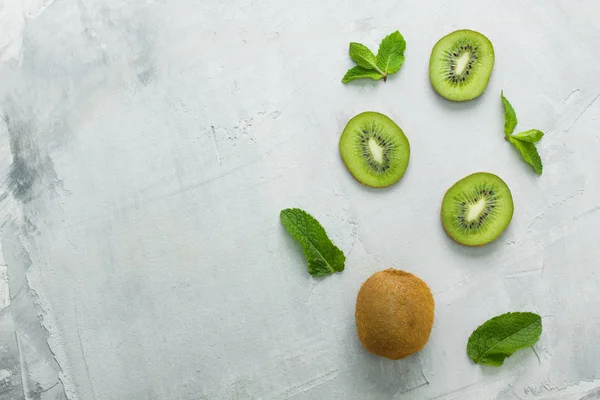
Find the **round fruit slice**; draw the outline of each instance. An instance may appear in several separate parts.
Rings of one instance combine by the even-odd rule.
[[[360,289],[357,297],[355,317],[358,336],[365,349],[374,354],[391,359],[396,360],[406,357],[421,350],[428,341],[434,320],[434,300],[431,292],[426,283],[416,276],[407,272],[394,269],[387,269],[376,273],[364,282]]]
[[[499,237],[509,224],[512,218],[514,209],[512,196],[510,190],[504,181],[494,174],[480,172],[468,176],[454,184],[446,193],[442,202],[441,215],[442,223],[447,233],[457,242],[469,246],[481,246],[489,243]]]
[[[364,112],[350,119],[342,134],[339,145],[342,159],[353,176],[360,182],[368,186],[379,188],[389,186],[398,181],[404,174],[410,158],[410,146],[408,140],[399,126],[388,117],[380,113],[374,112]]]
[[[494,64],[495,57],[492,43],[481,33],[469,30],[458,30],[445,36],[437,42],[432,51],[429,70],[431,82],[434,88],[439,94],[447,99],[455,101],[464,101],[473,99],[482,94],[488,83]]]

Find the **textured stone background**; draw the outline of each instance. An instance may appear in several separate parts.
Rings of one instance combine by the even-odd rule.
[[[5,0],[0,11],[0,229],[2,256],[0,272],[0,399],[419,399],[598,399],[600,382],[599,304],[600,136],[597,125],[600,114],[600,8],[595,1],[377,1],[185,1]],[[436,319],[430,342],[420,354],[395,363],[372,356],[361,349],[354,330],[354,301],[359,286],[372,272],[391,267],[412,271],[429,283],[437,299]],[[479,250],[460,247],[445,236],[438,219],[443,192],[455,181],[480,169],[500,175],[513,190],[516,209],[512,225],[498,241]],[[338,158],[337,142],[347,119],[367,109],[386,113],[403,128],[413,147],[410,166],[402,182],[386,190],[370,190],[356,183]],[[435,94],[428,83],[428,59],[432,46],[442,35],[461,27],[483,31],[496,46],[496,66],[485,95],[465,104],[449,103]],[[465,356],[465,343],[472,330],[489,317],[513,310],[532,310],[543,316],[544,334],[534,348],[519,352],[498,369],[476,366]],[[320,280],[309,277],[301,251],[278,223],[279,210],[295,206],[306,209],[321,221],[348,258],[345,272]],[[359,41],[375,48],[382,37],[398,28],[407,39],[406,64],[388,83],[364,81],[344,86],[339,81],[351,63],[347,55],[348,41]],[[539,178],[503,139],[502,88],[517,110],[520,130],[539,128],[547,133],[539,146],[546,170]]]

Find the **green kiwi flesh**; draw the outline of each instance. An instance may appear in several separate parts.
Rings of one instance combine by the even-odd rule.
[[[407,138],[400,127],[388,117],[380,113],[374,112],[364,112],[352,118],[347,124],[341,136],[339,146],[342,159],[353,176],[360,182],[368,186],[380,188],[390,186],[399,180],[405,172],[410,158],[410,146]]]
[[[512,196],[509,188],[502,179],[491,173],[480,172],[468,176],[457,182],[447,191],[442,202],[441,215],[442,223],[447,233],[457,242],[469,246],[481,246],[491,242],[500,236],[509,224],[512,218],[514,209]]]
[[[444,98],[455,101],[464,101],[474,99],[483,93],[489,81],[494,64],[495,56],[492,44],[483,34],[470,30],[458,30],[445,36],[436,43],[431,52],[429,73],[432,86]]]

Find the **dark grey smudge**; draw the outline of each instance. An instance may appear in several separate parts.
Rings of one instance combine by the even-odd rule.
[[[156,65],[156,53],[155,44],[158,28],[148,21],[147,16],[141,17],[136,15],[129,18],[130,20],[125,26],[126,39],[131,50],[133,61],[133,66],[137,72],[138,81],[146,86],[155,81],[158,73]]]
[[[146,85],[150,84],[152,82],[155,72],[153,68],[152,67],[148,67],[142,71],[137,75],[140,82]]]
[[[600,400],[600,387],[594,389],[589,392],[584,396],[579,399],[581,400]]]
[[[153,82],[157,72],[154,64],[153,53],[154,53],[153,36],[148,30],[142,27],[138,27],[133,36],[137,41],[130,44],[135,53],[133,64],[136,71],[137,69],[137,77],[140,83],[146,86]]]
[[[8,269],[11,301],[10,305],[13,327],[17,345],[23,390],[27,395],[28,399],[52,398],[58,400],[66,400],[66,394],[59,378],[62,371],[48,344],[48,333],[43,324],[40,316],[45,314],[39,306],[36,293],[30,287],[25,274],[32,264],[31,258],[19,238],[20,228],[15,224],[6,224],[0,236],[0,242]]]
[[[51,180],[56,179],[52,162],[49,157],[43,157],[40,152],[34,137],[34,131],[31,123],[22,121],[5,115],[4,120],[6,124],[10,141],[10,146],[13,158],[8,177],[8,188],[16,199],[23,203],[29,203],[33,198],[35,193],[36,185],[44,175],[49,176]]]
[[[95,92],[103,89],[112,76],[121,76],[123,60],[128,63],[135,83],[139,85],[151,85],[157,78],[154,42],[157,30],[154,24],[145,22],[149,18],[135,6],[131,13],[107,8],[105,15],[94,9],[95,3],[78,1],[83,26],[87,34],[81,36],[81,26],[76,23],[63,23],[69,20],[71,2],[57,2],[40,17],[29,23],[25,29],[22,62],[9,78],[5,73],[0,98],[1,116],[6,124],[12,160],[5,183],[7,190],[1,196],[11,196],[18,201],[23,216],[18,225],[5,224],[0,231],[1,243],[8,266],[9,281],[17,289],[11,292],[12,301],[10,312],[13,324],[12,338],[15,343],[15,355],[11,360],[19,370],[20,387],[16,385],[6,399],[66,399],[65,389],[60,381],[61,368],[48,344],[48,333],[45,329],[35,292],[30,288],[25,275],[32,262],[18,237],[30,237],[44,221],[44,213],[58,181],[49,152],[58,140],[67,140],[71,135],[71,128],[76,131],[81,109],[85,111]],[[60,31],[62,35],[47,35],[48,27]],[[69,122],[72,116],[77,117],[72,127]],[[2,396],[3,389],[0,385],[0,400],[6,400]],[[4,360],[0,358],[0,369],[4,368]],[[58,37],[69,37],[65,43]],[[100,47],[105,40],[110,46]],[[0,337],[0,347],[4,344]]]

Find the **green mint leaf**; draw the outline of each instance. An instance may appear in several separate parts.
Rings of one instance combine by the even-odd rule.
[[[512,135],[511,136],[512,138],[517,139],[521,141],[532,143],[536,143],[543,138],[544,134],[543,132],[538,130],[533,129],[527,131]]]
[[[536,343],[542,332],[542,324],[541,317],[535,313],[527,312],[512,312],[495,317],[489,320],[480,326],[473,332],[468,341],[467,348],[467,352],[470,358],[476,363],[494,366],[501,366],[506,358],[510,357],[513,353],[520,349],[529,347]]]
[[[505,120],[504,131],[506,136],[511,135],[513,132],[517,124],[517,119],[515,111],[509,101],[504,97],[503,92],[501,92],[501,99],[504,107],[505,115]]]
[[[406,43],[399,31],[395,31],[384,38],[380,44],[377,57],[365,46],[359,43],[354,42],[350,43],[349,50],[349,54],[351,58],[358,66],[350,69],[342,79],[343,84],[356,79],[366,78],[387,80],[388,75],[398,72],[405,60],[404,53],[406,47]]]
[[[384,77],[378,72],[374,70],[369,70],[359,66],[355,66],[347,71],[342,80],[343,83],[347,83],[354,80],[358,79],[367,78],[371,78],[377,80]]]
[[[282,223],[287,230],[301,246],[308,262],[308,269],[310,274],[317,277],[328,275],[336,272],[340,272],[344,270],[345,256],[341,250],[333,244],[327,235],[324,229],[318,221],[305,211],[298,209],[286,209],[281,211],[280,216]]]
[[[374,54],[365,46],[359,43],[351,42],[349,49],[349,54],[352,60],[361,67],[366,69],[375,70],[379,72],[384,75],[377,66],[376,58]]]
[[[406,47],[406,43],[399,31],[395,31],[384,38],[380,44],[377,56],[377,64],[381,70],[383,70],[386,75],[397,73],[405,60],[404,53]]]
[[[509,141],[518,149],[521,154],[523,159],[532,166],[537,174],[542,174],[543,168],[542,162],[537,150],[533,143],[523,141],[516,139],[509,137]]]

